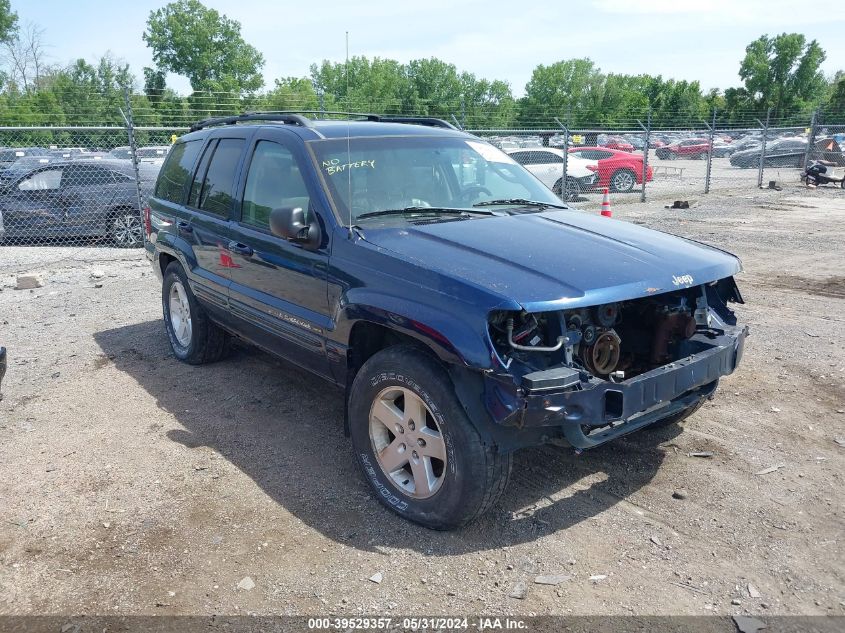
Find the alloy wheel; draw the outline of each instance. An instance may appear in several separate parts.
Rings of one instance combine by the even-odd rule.
[[[406,388],[389,386],[378,394],[371,407],[369,419],[369,434],[375,456],[383,472],[404,494],[419,499],[429,498],[438,492],[445,478],[447,461],[445,441],[438,425],[429,408],[417,394]]]
[[[633,175],[627,171],[620,171],[615,174],[613,178],[613,186],[616,191],[623,192],[629,191],[634,188],[635,181]]]
[[[190,345],[192,336],[192,322],[189,303],[186,291],[180,280],[176,280],[171,286],[169,293],[168,303],[171,327],[174,335],[180,345],[186,348]]]
[[[111,231],[112,237],[116,245],[123,247],[131,247],[139,245],[143,243],[144,235],[144,229],[140,217],[135,214],[122,214],[112,218]]]

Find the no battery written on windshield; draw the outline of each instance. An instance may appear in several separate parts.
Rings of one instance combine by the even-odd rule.
[[[322,168],[330,175],[344,172],[347,169],[370,168],[375,169],[375,159],[371,160],[364,160],[345,163],[341,163],[339,159],[322,160]]]

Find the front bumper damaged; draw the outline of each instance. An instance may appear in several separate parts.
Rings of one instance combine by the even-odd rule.
[[[639,429],[690,407],[713,393],[720,378],[733,372],[741,360],[748,328],[729,326],[718,332],[700,333],[685,342],[685,353],[676,361],[623,381],[615,382],[598,379],[583,371],[566,367],[559,367],[524,375],[516,397],[497,387],[485,390],[487,408],[500,423],[525,430],[543,427],[550,431],[557,427],[566,442],[578,449],[592,448]]]

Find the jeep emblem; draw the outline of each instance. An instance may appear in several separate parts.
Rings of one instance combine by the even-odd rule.
[[[672,276],[672,281],[675,286],[688,285],[692,285],[694,281],[693,277],[688,274],[687,275],[677,276]]]

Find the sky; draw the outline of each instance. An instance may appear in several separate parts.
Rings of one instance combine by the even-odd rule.
[[[829,75],[845,67],[845,2],[826,2],[822,10],[811,0],[527,0],[428,0],[412,3],[393,0],[294,2],[283,0],[203,0],[205,4],[242,23],[242,36],[265,55],[264,73],[265,86],[272,86],[274,78],[308,75],[310,65],[324,60],[341,61],[345,58],[345,32],[349,32],[349,54],[406,60],[435,56],[483,78],[507,80],[516,96],[521,96],[535,66],[576,57],[589,57],[605,72],[661,75],[665,78],[699,80],[704,90],[741,84],[737,72],[747,44],[761,35],[796,31],[818,41],[828,54],[822,70]],[[22,24],[32,22],[43,29],[50,63],[66,64],[77,58],[96,59],[107,52],[129,64],[134,74],[141,79],[143,66],[153,66],[151,53],[141,38],[149,12],[166,4],[166,0],[11,0]],[[191,91],[186,78],[170,75],[167,83],[182,94]]]

